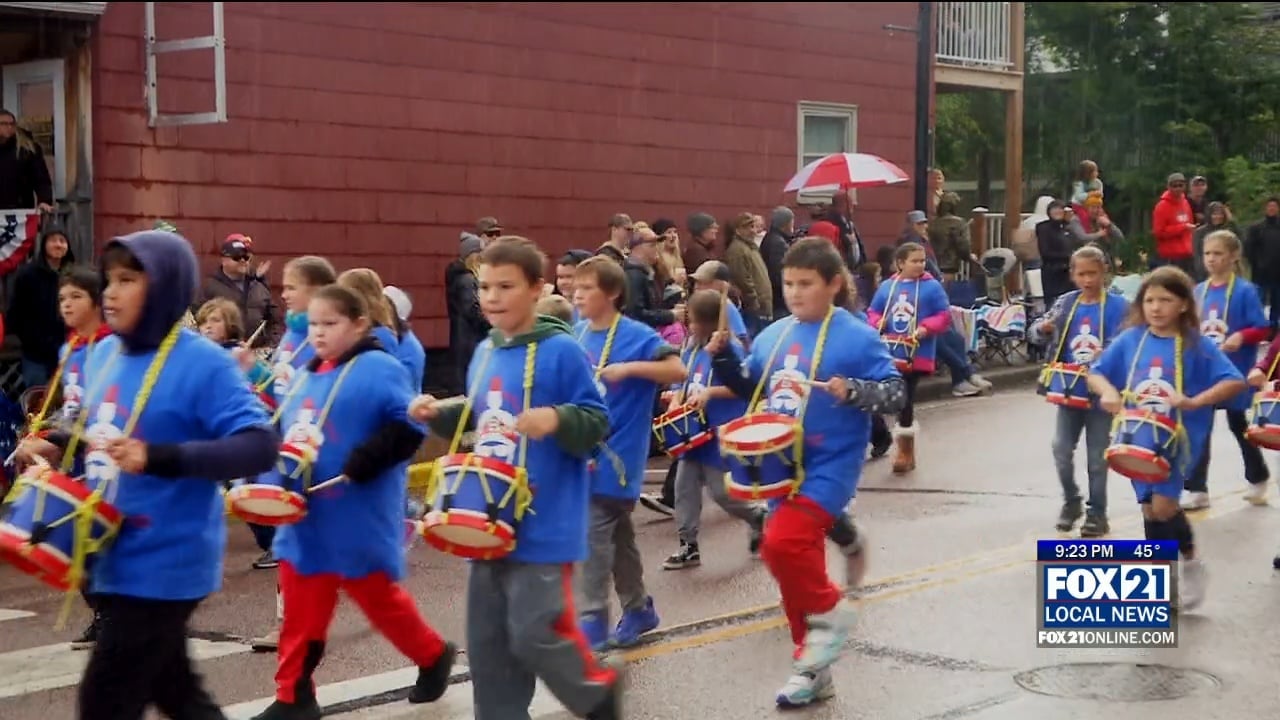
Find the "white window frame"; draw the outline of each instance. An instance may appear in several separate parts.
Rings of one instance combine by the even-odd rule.
[[[18,105],[19,86],[23,84],[49,82],[53,85],[54,117],[54,166],[51,179],[54,201],[65,199],[68,178],[67,121],[65,88],[66,80],[65,62],[61,59],[44,59],[3,66],[4,81],[3,106],[11,109],[21,116],[23,112]]]
[[[228,122],[225,51],[226,46],[223,2],[210,2],[213,24],[213,34],[194,38],[160,41],[156,40],[155,2],[144,2],[146,69],[145,87],[150,127],[202,125]],[[215,97],[214,110],[210,112],[175,114],[164,114],[159,111],[157,63],[157,56],[161,54],[210,48],[214,56],[214,89]]]
[[[805,130],[806,120],[811,117],[833,117],[847,120],[846,141],[846,152],[857,152],[858,122],[859,105],[812,101],[799,101],[797,105],[797,115],[796,170],[798,171],[806,165]],[[797,193],[798,204],[816,204],[829,201],[829,196]]]

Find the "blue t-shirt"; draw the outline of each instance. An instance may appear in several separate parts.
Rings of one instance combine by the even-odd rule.
[[[1228,284],[1212,285],[1207,280],[1196,286],[1195,293],[1201,325],[1201,335],[1218,347],[1234,333],[1249,329],[1269,329],[1270,325],[1255,285],[1247,280],[1234,276]],[[1238,350],[1225,354],[1241,373],[1246,375],[1257,361],[1258,349],[1256,344],[1243,344]],[[1251,393],[1244,391],[1222,406],[1227,409],[1244,411],[1250,407]]]
[[[272,368],[273,382],[266,390],[279,402],[283,401],[296,374],[302,368],[314,357],[314,349],[309,342],[306,330],[287,329],[275,350]]]
[[[687,369],[687,378],[685,382],[673,386],[673,390],[684,389],[686,401],[706,389],[723,386],[723,382],[713,373],[710,357],[703,346],[691,345],[683,349],[681,356],[682,363]],[[711,399],[704,408],[708,427],[714,429],[746,414],[747,401],[736,397]],[[712,441],[687,452],[684,457],[696,462],[717,467],[725,467],[716,442]],[[735,342],[730,345],[731,352],[741,360],[743,353],[740,345]]]
[[[219,483],[201,477],[165,478],[122,472],[97,445],[120,436],[130,416],[144,376],[157,351],[131,355],[120,353],[120,340],[113,336],[98,343],[89,357],[87,373],[93,380],[85,397],[88,414],[85,461],[87,482],[93,487],[115,478],[114,488],[104,496],[127,516],[116,539],[95,559],[92,580],[95,592],[161,600],[191,600],[206,597],[220,588],[226,536],[224,506]],[[163,367],[135,429],[133,437],[149,444],[170,444],[218,439],[255,427],[270,428],[270,418],[230,356],[215,343],[185,328]]]
[[[733,302],[726,303],[727,311],[727,324],[732,336],[746,342],[750,337],[740,310]]]
[[[1121,296],[1103,293],[1097,302],[1077,302],[1081,297],[1081,291],[1073,290],[1062,296],[1057,302],[1061,308],[1061,325],[1057,341],[1059,345],[1052,346],[1055,354],[1049,361],[1090,366],[1100,354],[1123,330],[1129,306],[1127,301]]]
[[[879,286],[868,308],[879,317],[878,329],[881,335],[913,335],[921,322],[949,310],[949,300],[941,284],[934,278],[905,279],[895,276]],[[920,342],[912,358],[930,363],[935,360],[937,337],[935,333],[929,333]]]
[[[64,358],[61,385],[63,404],[58,414],[64,423],[75,423],[82,405],[84,390],[89,385],[85,375],[86,363],[91,347],[95,347],[98,341],[92,344],[83,342],[73,343],[64,343],[59,354]]]
[[[528,408],[570,405],[607,412],[583,350],[569,334],[559,330],[532,344],[512,344],[495,348],[491,337],[481,342],[471,360],[466,385],[475,389],[472,412],[476,437],[475,453],[526,468],[534,499],[518,530],[516,547],[509,559],[527,563],[571,563],[586,560],[589,486],[585,458],[569,454],[560,447],[554,435],[521,444],[521,436],[515,430],[516,419],[526,406],[524,379],[528,352],[534,351],[534,377]]]
[[[397,581],[406,574],[403,538],[407,461],[400,462],[365,484],[342,482],[308,495],[308,511],[303,521],[277,529],[272,550],[277,558],[288,561],[303,575],[334,573],[353,580],[381,571]],[[368,350],[335,368],[299,374],[296,388],[281,412],[282,442],[319,442],[319,453],[310,473],[310,485],[317,485],[339,475],[350,454],[390,421],[408,421],[407,407],[416,394],[397,359],[379,350]],[[325,405],[333,403],[319,428]]]
[[[1139,407],[1147,408],[1177,420],[1180,414],[1187,441],[1180,443],[1181,453],[1172,464],[1171,474],[1164,484],[1133,483],[1140,493],[1154,493],[1176,498],[1180,495],[1185,481],[1194,468],[1209,438],[1215,408],[1205,407],[1190,411],[1177,411],[1171,408],[1167,398],[1178,388],[1175,339],[1156,336],[1144,325],[1126,329],[1104,350],[1091,369],[1092,373],[1102,376],[1126,398],[1125,408]],[[1191,398],[1226,380],[1243,380],[1243,376],[1216,346],[1201,338],[1186,341],[1183,350],[1182,395]]]
[[[407,330],[399,339],[394,354],[408,372],[410,385],[416,392],[420,392],[424,384],[425,376],[426,354],[421,342],[411,330]]]
[[[801,417],[804,436],[803,468],[805,477],[798,494],[814,501],[835,518],[839,516],[855,493],[870,436],[871,414],[852,405],[838,404],[830,393],[799,382],[809,378],[822,322],[799,322],[792,316],[768,326],[757,338],[748,356],[746,366],[748,377],[757,385],[762,377],[767,378],[760,410]],[[879,339],[876,330],[843,309],[835,308],[831,319],[815,379],[826,380],[837,375],[847,378],[880,381],[900,376],[886,347]]]
[[[607,447],[597,449],[593,456],[591,479],[592,495],[626,499],[638,499],[641,493],[652,434],[654,404],[658,385],[648,379],[629,377],[621,382],[606,382],[598,379],[593,382],[607,405],[611,431],[603,444]],[[603,358],[603,366],[629,362],[658,360],[677,351],[663,341],[652,327],[618,314],[616,327],[607,357]],[[594,374],[602,365],[602,357],[611,329],[591,330],[587,322],[582,320],[573,331],[585,350]]]

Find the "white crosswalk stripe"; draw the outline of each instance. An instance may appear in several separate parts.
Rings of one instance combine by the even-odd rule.
[[[0,622],[2,622],[30,617],[34,617],[36,613],[28,611],[11,609],[0,608]]]
[[[71,650],[69,643],[58,643],[0,654],[0,699],[19,696],[78,684],[88,660],[89,652]],[[193,638],[189,642],[191,655],[197,661],[250,652],[250,646],[236,642],[215,642]]]

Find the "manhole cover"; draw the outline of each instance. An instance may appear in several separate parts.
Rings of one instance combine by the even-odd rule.
[[[1124,663],[1082,663],[1051,666],[1030,670],[1015,675],[1015,683],[1029,691],[1054,697],[1122,702],[1138,702],[1174,699],[1221,687],[1220,681],[1212,675],[1195,670],[1165,666]]]

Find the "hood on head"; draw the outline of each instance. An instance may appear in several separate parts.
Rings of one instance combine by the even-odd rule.
[[[70,238],[65,228],[57,221],[47,223],[38,236],[36,246],[34,250],[34,261],[44,267],[49,267],[48,261],[45,255],[45,242],[48,237],[59,235],[68,241],[68,248],[60,267],[65,268],[75,263],[75,257],[70,245]]]
[[[1054,200],[1053,196],[1043,195],[1037,198],[1034,214],[1032,215],[1047,215],[1049,206]]]
[[[1224,203],[1217,201],[1213,201],[1206,206],[1205,213],[1205,218],[1206,224],[1212,223],[1213,214],[1220,212],[1224,213],[1224,221],[1226,208]]]
[[[176,322],[181,321],[185,313],[194,300],[199,281],[199,268],[194,252],[186,239],[174,233],[154,230],[137,232],[112,239],[104,249],[104,253],[116,245],[122,246],[136,258],[147,276],[147,295],[138,325],[129,333],[120,336],[130,352],[157,348]],[[103,271],[103,287],[106,287],[105,271]]]
[[[569,324],[553,316],[540,314],[536,317],[534,327],[530,332],[512,338],[508,341],[501,332],[495,328],[491,330],[489,336],[495,349],[499,348],[526,345],[533,342],[540,342],[554,335],[562,333],[572,335],[572,329]]]

